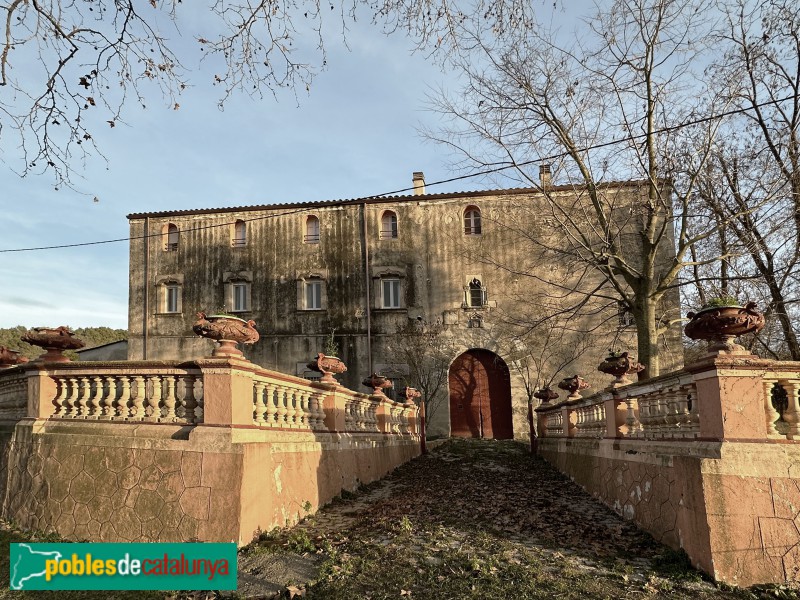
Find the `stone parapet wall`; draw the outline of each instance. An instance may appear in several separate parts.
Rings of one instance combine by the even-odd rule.
[[[694,565],[723,582],[743,586],[764,583],[797,582],[800,578],[800,448],[797,424],[800,413],[800,364],[767,361],[748,356],[720,356],[708,356],[703,362],[643,383],[624,386],[594,396],[538,407],[538,453],[614,510],[652,534],[658,541],[686,551]],[[788,395],[787,405],[780,411],[773,406],[773,389],[783,389]]]
[[[0,423],[0,515],[25,528],[55,532],[66,539],[111,542],[136,541],[203,541],[249,543],[259,532],[293,523],[342,492],[377,479],[421,453],[417,410],[413,403],[397,403],[379,394],[360,394],[336,385],[314,383],[262,369],[244,361],[209,359],[181,365],[134,363],[34,364],[0,373],[0,383],[11,380],[8,404],[15,407]]]
[[[797,582],[800,578],[800,446],[784,443],[664,442],[553,439],[539,440],[538,453],[604,503],[651,534],[658,541],[676,549],[683,548],[696,566],[720,581],[741,586],[772,582]]]
[[[398,438],[376,434],[306,434],[233,430],[213,427],[197,427],[187,432],[175,426],[25,421],[18,423],[5,453],[8,463],[2,516],[25,528],[55,532],[66,539],[112,542],[131,541],[204,541],[248,543],[261,531],[291,524],[326,503],[341,492],[375,480],[419,454],[419,441],[409,436]]]

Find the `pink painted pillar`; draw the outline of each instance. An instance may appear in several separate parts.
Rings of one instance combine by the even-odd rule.
[[[770,362],[751,356],[731,356],[717,355],[685,368],[693,374],[693,379],[696,386],[701,438],[717,440],[762,440],[767,438],[767,429],[764,405],[764,397],[763,372]]]
[[[250,363],[232,358],[211,358],[196,361],[203,375],[204,425],[253,425],[253,380],[249,369],[241,369],[236,367],[253,367]]]
[[[51,417],[54,413],[56,408],[53,401],[56,397],[57,391],[56,381],[51,377],[47,371],[41,368],[32,367],[28,367],[27,376],[27,416],[36,419],[45,419]]]
[[[577,416],[576,410],[568,406],[564,406],[561,410],[562,413],[564,437],[575,437]]]
[[[626,416],[627,418],[627,405],[624,400],[616,397],[612,397],[604,402],[606,418],[606,431],[605,438],[623,438],[627,433]]]

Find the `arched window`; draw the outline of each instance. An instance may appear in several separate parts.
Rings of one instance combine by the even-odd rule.
[[[304,243],[310,243],[315,244],[320,242],[320,223],[318,217],[312,215],[307,217],[304,239]]]
[[[157,312],[160,314],[180,314],[182,311],[182,293],[183,277],[179,275],[166,275],[157,279],[158,293],[158,299]]]
[[[481,235],[481,213],[479,207],[471,206],[464,211],[464,231],[465,235]]]
[[[165,239],[164,251],[177,251],[179,242],[179,231],[177,225],[170,223],[163,228],[162,233]]]
[[[246,246],[247,241],[246,236],[246,223],[242,220],[237,220],[234,225],[233,231],[232,246],[235,247],[242,247]]]
[[[392,211],[385,211],[382,216],[381,220],[380,239],[394,239],[398,237],[397,215]]]
[[[470,307],[483,307],[486,303],[486,290],[478,279],[474,278],[468,285],[468,303]]]

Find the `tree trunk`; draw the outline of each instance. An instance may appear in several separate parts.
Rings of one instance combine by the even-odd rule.
[[[657,302],[642,294],[641,302],[637,302],[633,309],[637,330],[637,360],[646,368],[638,374],[639,381],[660,375],[660,362],[658,340],[658,329],[656,321],[656,306]]]

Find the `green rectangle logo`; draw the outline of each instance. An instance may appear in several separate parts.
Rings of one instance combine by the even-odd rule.
[[[10,548],[10,589],[18,590],[235,590],[237,586],[237,548],[235,543],[11,543]]]

